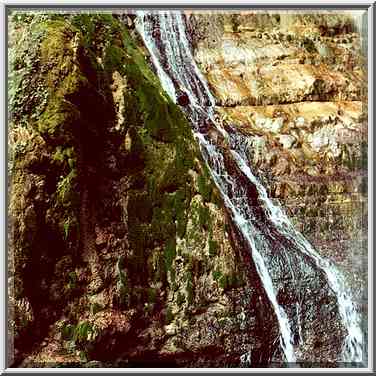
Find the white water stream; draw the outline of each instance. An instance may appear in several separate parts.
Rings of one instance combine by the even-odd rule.
[[[341,275],[329,261],[321,257],[301,234],[295,229],[283,211],[268,198],[266,190],[253,173],[247,163],[247,140],[241,134],[234,132],[228,133],[216,120],[214,111],[215,101],[202,74],[197,67],[191,52],[183,16],[180,11],[169,11],[151,12],[137,11],[137,29],[150,53],[151,58],[164,89],[175,103],[177,95],[182,90],[188,95],[190,102],[186,108],[186,112],[193,126],[193,131],[212,176],[223,197],[225,204],[232,214],[234,222],[243,236],[251,251],[251,255],[267,296],[276,314],[280,331],[280,344],[287,363],[296,363],[295,347],[303,343],[301,326],[300,307],[296,302],[297,324],[299,343],[294,344],[291,320],[283,306],[277,300],[276,283],[273,279],[274,274],[269,261],[274,251],[260,228],[256,223],[258,219],[249,201],[245,187],[231,174],[226,169],[223,150],[202,128],[202,123],[209,123],[223,138],[237,167],[257,190],[258,199],[262,204],[262,209],[269,222],[294,245],[294,249],[303,254],[323,272],[330,287],[336,296],[340,315],[347,332],[340,361],[351,362],[363,362],[363,335],[360,325],[360,317],[352,301]],[[290,263],[291,275],[294,280],[294,271]],[[282,249],[288,261],[287,249]]]

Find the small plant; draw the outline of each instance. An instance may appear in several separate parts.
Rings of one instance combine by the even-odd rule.
[[[52,157],[55,162],[62,163],[66,162],[71,170],[72,169],[76,166],[75,165],[74,149],[73,147],[63,148],[61,146],[57,146],[55,152]]]
[[[64,223],[63,227],[64,231],[64,239],[66,240],[68,239],[70,224],[71,222],[69,217]]]
[[[82,321],[84,322],[81,322],[76,326],[74,332],[73,339],[77,344],[77,342],[83,344],[87,341],[91,341],[95,338],[97,334],[96,329],[94,325],[86,321]]]
[[[75,326],[71,324],[66,324],[68,325],[63,325],[61,328],[61,335],[63,340],[71,340],[74,336]]]
[[[79,351],[79,357],[82,363],[83,362],[85,363],[88,362],[89,358],[88,360],[88,356],[86,352],[87,351],[81,351],[83,350]]]
[[[56,190],[58,201],[64,206],[68,206],[72,204],[73,198],[75,193],[75,189],[74,191],[77,175],[77,171],[76,169],[72,169],[68,175],[64,177],[61,177],[61,178],[57,185],[57,190]]]
[[[222,289],[227,289],[228,285],[229,287],[228,277],[227,275],[223,275],[219,278],[218,283],[219,287]]]
[[[222,273],[219,271],[213,271],[212,273],[213,279],[217,281],[222,277]]]

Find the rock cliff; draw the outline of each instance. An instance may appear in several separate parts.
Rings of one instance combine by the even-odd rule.
[[[365,42],[360,33],[358,18],[348,13],[335,11],[309,13],[305,11],[289,11],[277,13],[273,11],[207,12],[186,13],[196,60],[207,79],[217,102],[217,110],[223,122],[247,135],[249,142],[249,162],[253,170],[265,183],[270,197],[279,202],[298,228],[322,254],[331,259],[345,272],[359,302],[366,314],[367,264],[367,84]]]
[[[16,13],[10,23],[10,47],[9,198],[9,279],[10,313],[9,332],[14,347],[10,349],[10,361],[17,366],[150,366],[154,365],[199,366],[239,365],[241,354],[254,347],[255,363],[266,362],[275,348],[278,332],[274,317],[252,264],[247,262],[236,230],[229,219],[218,191],[213,185],[192,136],[190,126],[180,110],[165,94],[148,64],[131,19],[109,14],[48,15]],[[266,324],[269,335],[265,336],[262,329]]]
[[[9,360],[14,367],[147,367],[151,366],[208,367],[239,367],[242,354],[251,353],[251,366],[263,366],[282,361],[277,320],[254,265],[201,156],[189,124],[179,106],[175,105],[162,89],[150,63],[148,53],[134,27],[134,15],[102,13],[53,14],[13,12],[9,24],[9,209],[9,337],[11,341]],[[351,16],[277,14],[270,12],[244,12],[228,14],[217,12],[186,12],[195,57],[216,98],[218,117],[225,127],[234,127],[249,138],[249,165],[264,182],[270,196],[277,200],[293,219],[297,228],[324,254],[342,266],[360,299],[367,283],[364,266],[367,208],[367,119],[365,69],[360,38]]]

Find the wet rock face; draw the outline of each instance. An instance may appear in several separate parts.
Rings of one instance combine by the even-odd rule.
[[[187,106],[190,102],[188,95],[184,92],[181,92],[177,94],[177,103],[181,106]]]
[[[240,366],[240,355],[249,354],[252,366],[267,365],[273,360],[280,362],[278,324],[241,236],[233,225],[195,145],[190,127],[177,107],[167,100],[134,40],[134,16],[114,17],[108,14],[50,18],[46,15],[19,18],[11,34],[12,58],[10,147],[13,153],[10,168],[10,316],[9,331],[15,346],[15,362],[24,366],[175,366],[199,367]],[[248,136],[250,164],[265,182],[271,196],[280,201],[301,230],[325,253],[348,268],[361,241],[366,205],[365,167],[366,130],[361,81],[364,75],[359,57],[359,37],[346,17],[314,17],[306,24],[306,18],[249,12],[225,15],[205,13],[189,15],[188,23],[196,56],[218,100],[218,117]],[[338,333],[337,340],[323,348],[316,336],[304,338],[307,346],[300,359],[335,362],[335,351],[340,346],[341,328],[317,323],[320,310],[336,314],[333,295],[315,305],[285,290],[279,285],[278,302],[293,311],[293,303],[300,299],[305,316],[311,318],[303,332]],[[225,143],[206,120],[201,126],[216,143]],[[304,286],[313,286],[315,292],[323,288],[320,278],[313,282],[309,273]],[[188,96],[182,93],[176,102],[186,107]]]
[[[364,243],[366,235],[367,209],[367,123],[365,58],[362,52],[362,44],[355,19],[343,14],[300,15],[287,13],[278,15],[247,12],[235,18],[225,15],[213,28],[220,28],[215,49],[209,45],[210,36],[198,38],[195,45],[195,58],[208,81],[218,103],[217,110],[224,124],[235,128],[247,136],[249,165],[264,183],[270,196],[283,207],[299,230],[307,237],[320,253],[335,262],[345,274],[361,310],[366,310],[363,299],[367,277],[366,271],[367,253]],[[198,27],[204,16],[193,13],[188,18]],[[326,357],[316,353],[317,359]]]

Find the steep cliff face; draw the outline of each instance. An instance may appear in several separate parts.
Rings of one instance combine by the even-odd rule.
[[[134,367],[139,366],[233,367],[243,365],[262,366],[283,363],[279,323],[241,233],[210,176],[183,112],[165,93],[150,64],[148,53],[134,27],[134,14],[49,14],[16,12],[10,16],[9,61],[9,306],[10,362],[16,366]],[[217,121],[247,136],[249,167],[263,182],[270,196],[281,204],[298,228],[321,252],[343,268],[360,304],[366,284],[365,255],[367,192],[367,141],[365,76],[359,37],[352,18],[346,15],[313,15],[265,12],[224,13],[220,12],[187,13],[192,47],[217,101]],[[338,310],[334,293],[327,294],[325,277],[312,281],[304,280],[304,293],[314,286],[322,304],[318,309],[305,304],[308,320],[302,324],[303,331],[312,334],[302,346],[299,361],[325,361],[329,367],[335,365],[345,334],[339,319],[319,324],[321,309],[334,317]],[[227,150],[225,154],[225,169],[238,172],[246,187],[250,186]],[[289,298],[282,284],[278,296],[279,304]],[[226,143],[220,134],[209,129],[215,143]],[[255,186],[248,193],[257,205]],[[246,364],[240,362],[243,354],[251,356]],[[278,236],[272,244],[278,249]]]
[[[217,110],[224,124],[234,127],[249,138],[249,164],[254,172],[263,180],[270,196],[280,203],[297,227],[323,255],[327,256],[342,268],[354,290],[354,295],[366,315],[367,305],[364,300],[366,288],[367,270],[366,234],[367,230],[367,88],[364,46],[359,33],[357,18],[337,12],[315,13],[249,11],[232,13],[216,12],[189,12],[188,19],[196,60],[205,74],[217,102]]]
[[[50,366],[75,365],[100,366],[169,365],[204,366],[239,365],[239,356],[253,348],[254,364],[266,362],[275,350],[278,334],[275,318],[253,266],[242,250],[241,239],[229,219],[221,199],[199,154],[188,123],[179,109],[166,95],[149,67],[130,19],[124,20],[109,14],[65,16],[23,13],[14,13],[10,21],[9,182],[9,333],[14,346],[8,356],[15,366]]]

